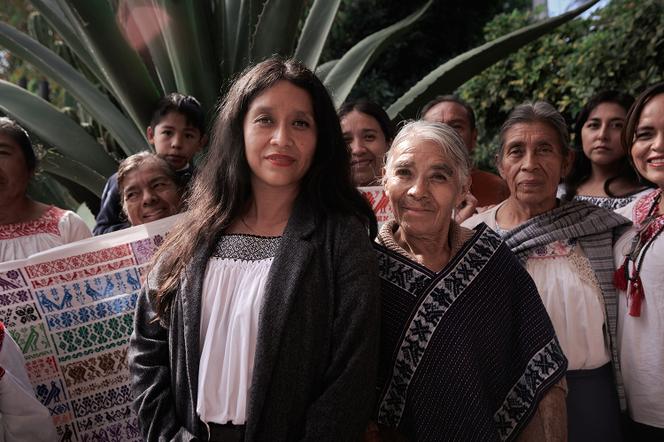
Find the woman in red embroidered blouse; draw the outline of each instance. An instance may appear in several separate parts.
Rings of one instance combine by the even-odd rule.
[[[36,169],[36,157],[28,135],[22,127],[8,118],[0,118],[0,263],[12,260],[25,258],[33,254],[67,243],[90,237],[90,231],[81,218],[72,212],[40,203],[29,198],[26,193],[29,181]]]
[[[664,441],[664,386],[662,375],[664,371],[664,266],[664,201],[662,194],[664,187],[664,82],[650,87],[639,96],[627,115],[625,128],[622,133],[622,143],[640,176],[658,187],[617,212],[632,219],[634,226],[618,240],[614,248],[616,263],[615,285],[620,289],[618,327],[618,346],[630,424],[629,441]]]

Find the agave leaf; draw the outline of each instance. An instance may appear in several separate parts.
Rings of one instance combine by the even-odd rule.
[[[263,1],[249,0],[225,0],[225,15],[224,26],[228,51],[228,57],[230,72],[235,73],[241,71],[249,62],[252,35],[262,9],[262,5]]]
[[[312,70],[316,70],[319,60],[338,10],[341,0],[315,0],[307,17],[295,51],[294,57],[302,62]]]
[[[178,92],[194,95],[202,102],[205,109],[212,109],[218,93],[219,76],[217,64],[211,61],[215,59],[208,20],[212,11],[208,2],[200,1],[156,0],[155,3],[161,8],[157,12],[166,49],[173,71]]]
[[[131,118],[139,131],[143,131],[149,122],[154,106],[160,98],[160,94],[137,52],[128,44],[117,23],[116,18],[109,2],[105,1],[73,0],[57,0],[63,11],[70,21],[82,40],[89,49],[93,57],[107,79],[112,92]]]
[[[106,182],[106,178],[83,164],[73,159],[64,156],[49,149],[45,156],[40,159],[39,166],[42,170],[51,174],[66,178],[84,187],[89,190],[98,197],[101,197],[102,191]]]
[[[252,61],[259,61],[275,53],[286,56],[292,54],[297,35],[298,22],[305,3],[300,0],[266,0],[258,19],[253,35],[253,41],[251,49],[251,57]]]
[[[450,93],[475,75],[519,49],[555,28],[579,15],[599,1],[591,0],[575,9],[555,17],[528,26],[486,43],[460,55],[446,62],[428,74],[392,104],[387,110],[388,115],[393,119],[414,117],[420,108],[433,97],[437,95]]]
[[[34,200],[47,204],[54,205],[61,208],[74,211],[78,208],[80,204],[71,194],[68,189],[61,184],[54,178],[47,173],[40,173],[31,180],[28,186],[27,194]]]
[[[337,107],[344,102],[359,77],[375,58],[386,46],[390,42],[420,18],[433,2],[429,0],[422,7],[412,14],[396,23],[366,37],[350,49],[331,70],[325,79],[325,83],[332,93]]]
[[[163,94],[177,91],[176,83],[162,32],[153,32],[160,27],[160,9],[157,5],[156,0],[125,0],[126,12],[129,19],[132,20],[142,39],[143,43],[147,48],[153,65],[154,71],[158,79]]]
[[[59,34],[62,39],[76,55],[79,59],[107,90],[111,90],[107,80],[95,62],[91,54],[76,34],[76,32],[60,7],[55,0],[31,0],[31,4],[39,11],[55,31]]]
[[[49,77],[62,86],[84,106],[89,114],[109,130],[128,155],[145,149],[146,141],[133,124],[96,88],[82,75],[56,54],[23,33],[4,23],[0,22],[0,43],[17,56],[32,64],[45,75]]]
[[[0,79],[0,109],[14,118],[45,142],[54,147],[59,152],[68,157],[73,158],[105,177],[109,176],[117,170],[117,162],[82,127],[49,103],[37,96],[11,83]]]
[[[330,71],[334,68],[334,66],[338,63],[339,59],[334,59],[336,60],[331,60],[320,65],[316,68],[315,73],[322,82],[325,82],[325,80]]]

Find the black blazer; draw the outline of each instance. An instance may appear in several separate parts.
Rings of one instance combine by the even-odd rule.
[[[316,217],[301,199],[297,201],[270,270],[260,317],[254,368],[247,411],[245,441],[356,441],[364,430],[371,413],[374,391],[377,360],[379,319],[379,285],[376,260],[367,231],[356,218],[347,216]],[[196,413],[198,373],[200,356],[199,343],[201,292],[208,257],[202,251],[192,261],[173,303],[169,327],[154,322],[155,312],[149,300],[155,285],[149,279],[146,290],[139,297],[129,351],[129,365],[140,429],[146,441],[186,440],[208,440],[208,431]]]

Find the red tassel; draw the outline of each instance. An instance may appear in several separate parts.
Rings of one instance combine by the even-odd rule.
[[[629,294],[629,310],[628,315],[635,317],[640,317],[642,301],[645,297],[640,275],[636,275],[631,284]]]
[[[623,291],[627,291],[627,280],[626,276],[627,272],[627,263],[628,259],[626,257],[623,263],[614,273],[613,277],[614,286],[618,289]]]

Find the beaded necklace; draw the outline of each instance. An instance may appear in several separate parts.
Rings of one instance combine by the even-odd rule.
[[[614,285],[619,289],[626,292],[629,307],[628,314],[635,317],[640,317],[642,302],[645,296],[640,274],[646,252],[656,239],[664,230],[664,215],[659,212],[659,204],[662,194],[662,189],[653,192],[636,203],[634,224],[639,227],[622,264],[614,274]],[[632,269],[630,276],[630,261]]]

